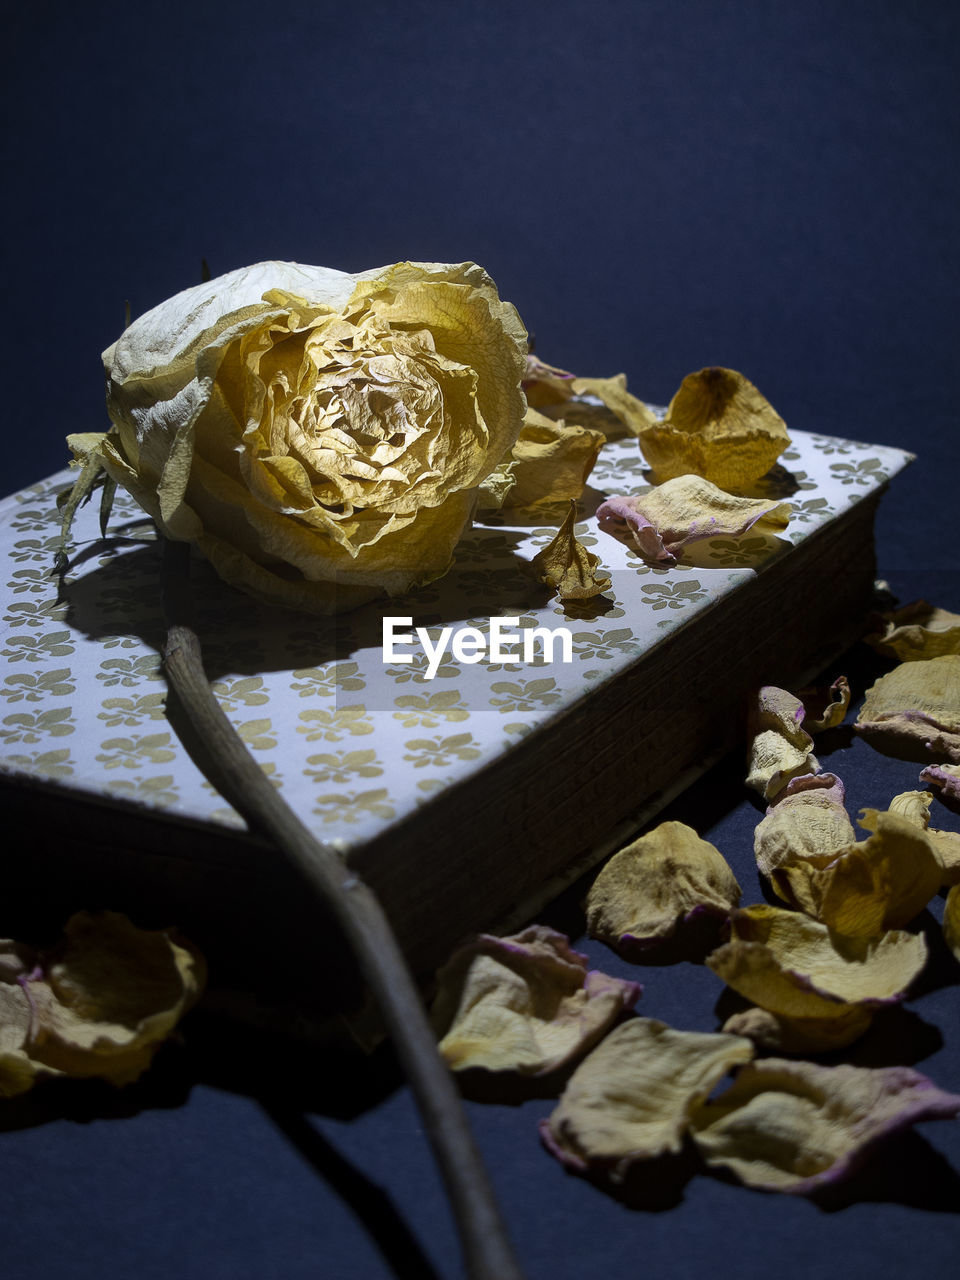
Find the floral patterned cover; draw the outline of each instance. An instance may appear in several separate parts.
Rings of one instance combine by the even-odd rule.
[[[582,502],[578,535],[600,558],[613,581],[598,609],[567,610],[534,581],[526,564],[556,532],[556,524],[516,524],[514,511],[478,523],[458,548],[455,568],[446,578],[407,597],[328,621],[264,609],[219,582],[205,564],[196,561],[198,628],[217,695],[259,763],[310,827],[344,849],[368,840],[446,786],[521,743],[524,736],[697,617],[892,477],[911,459],[901,451],[793,431],[794,443],[758,491],[790,500],[794,513],[783,535],[717,539],[688,547],[675,568],[651,568],[626,546],[600,530],[591,514],[604,496],[646,489],[644,463],[632,438],[605,445]],[[244,824],[195,767],[167,719],[158,648],[162,640],[159,563],[152,527],[132,501],[118,492],[107,538],[101,539],[95,500],[78,513],[63,599],[51,570],[60,531],[56,496],[73,478],[66,470],[0,503],[0,534],[6,587],[0,646],[0,769],[8,774],[230,827]],[[383,663],[382,615],[409,616],[435,640],[442,626],[488,628],[491,613],[521,618],[521,626],[569,627],[573,637],[573,661],[460,665],[447,653],[432,680],[426,679],[427,658],[417,645],[411,664]]]

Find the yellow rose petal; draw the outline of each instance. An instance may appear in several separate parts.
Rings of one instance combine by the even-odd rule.
[[[572,950],[565,936],[544,926],[532,926],[518,934],[502,938],[485,935],[458,951],[438,975],[438,989],[431,1015],[442,1055],[454,1071],[472,1068],[537,1076],[553,1071],[587,1052],[623,1011],[634,1004],[643,990],[638,984],[587,970],[587,958]]]
[[[908,791],[899,795],[892,800],[889,807],[891,812],[899,813],[914,825],[925,831],[942,865],[942,885],[960,884],[960,833],[930,828],[930,808],[933,798],[930,792]],[[932,770],[925,770],[921,775],[921,780],[927,780],[926,775]]]
[[[959,962],[960,960],[960,884],[955,884],[949,891],[946,897],[943,919],[943,931],[945,942]]]
[[[903,663],[881,678],[868,690],[855,727],[870,742],[889,754],[905,759],[912,760],[960,763],[960,655],[950,655]]]
[[[743,1036],[765,1051],[801,1055],[833,1051],[848,1046],[863,1035],[873,1023],[874,1010],[851,1004],[841,1015],[819,1018],[792,1018],[753,1006],[729,1017],[723,1027],[724,1033]]]
[[[947,654],[960,654],[960,615],[932,606],[923,600],[918,600],[900,609],[883,615],[883,627],[865,638],[866,642],[879,652],[903,662],[931,659]]]
[[[552,1115],[541,1124],[541,1135],[547,1148],[567,1166],[581,1173],[589,1169],[605,1172],[613,1182],[622,1180],[632,1162],[680,1151],[691,1113],[731,1068],[751,1060],[754,1048],[747,1039],[721,1034],[677,1031],[660,1021],[634,1017],[609,1034],[575,1071]]]
[[[533,410],[528,410],[519,436],[508,457],[500,466],[509,470],[514,482],[505,495],[504,506],[519,508],[579,499],[605,439],[601,433],[555,421]]]
[[[783,420],[753,384],[741,374],[731,369],[712,367],[687,376],[673,398],[663,421],[646,426],[640,433],[641,448],[659,483],[692,471],[726,490],[745,489],[767,473],[791,442]]]
[[[588,932],[625,954],[647,949],[672,936],[679,926],[694,917],[709,913],[724,917],[740,902],[741,890],[728,863],[714,846],[701,839],[693,829],[680,822],[664,822],[614,855],[595,879],[586,899]]]
[[[850,1005],[878,1008],[903,1001],[910,985],[925,964],[928,949],[922,936],[892,930],[879,937],[845,937],[800,913],[761,904],[734,912],[731,918],[731,940],[707,956],[706,964],[726,983],[752,1003],[788,1018],[848,1017]]]
[[[803,705],[796,696],[776,686],[763,686],[749,710],[748,725],[751,735],[746,784],[769,800],[781,794],[792,779],[820,772],[820,766],[812,751],[813,740],[803,727],[805,712]]]
[[[849,1176],[879,1141],[919,1121],[954,1117],[960,1110],[960,1096],[941,1091],[926,1077],[907,1067],[872,1069],[843,1065],[831,1067],[771,1058],[744,1065],[731,1087],[715,1100],[701,1105],[692,1116],[691,1134],[707,1165],[728,1168],[744,1184],[762,1190],[807,1194]]]
[[[772,879],[773,887],[780,896],[790,901],[789,887],[778,874],[782,865],[809,858],[831,858],[855,840],[855,831],[844,807],[844,784],[832,773],[799,777],[790,782],[755,829],[754,850],[759,872]]]
[[[596,572],[600,567],[599,557],[587,550],[575,537],[576,503],[571,500],[567,515],[553,540],[534,557],[531,563],[540,581],[554,590],[561,601],[587,599],[600,595],[610,587],[611,579]]]

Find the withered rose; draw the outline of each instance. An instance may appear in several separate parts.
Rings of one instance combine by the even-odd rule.
[[[514,307],[500,300],[491,278],[478,265],[404,263],[354,274],[293,263],[267,262],[238,270],[182,292],[136,320],[104,354],[111,430],[105,437],[71,439],[78,454],[97,453],[109,475],[127,489],[170,538],[194,543],[226,580],[272,603],[326,613],[357,606],[381,593],[397,594],[444,574],[473,510],[479,485],[511,448],[523,423],[526,334]]]

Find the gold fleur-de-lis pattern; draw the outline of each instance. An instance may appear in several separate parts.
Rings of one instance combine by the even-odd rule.
[[[334,619],[317,620],[261,607],[220,582],[203,560],[194,560],[198,623],[213,690],[258,764],[308,825],[343,848],[368,841],[503,751],[520,749],[528,735],[697,616],[883,484],[910,459],[901,451],[793,431],[793,443],[757,491],[792,503],[792,522],[778,537],[723,537],[690,546],[671,569],[648,565],[634,550],[600,530],[587,505],[580,509],[576,535],[598,555],[613,585],[603,597],[576,605],[559,603],[538,582],[529,562],[555,534],[554,512],[543,511],[521,524],[506,510],[482,518],[461,542],[450,574],[416,593]],[[70,565],[62,594],[52,571],[60,524],[57,497],[74,479],[66,470],[0,502],[0,572],[7,587],[0,616],[0,767],[8,775],[100,797],[104,802],[163,810],[226,827],[243,822],[199,771],[179,739],[168,705],[160,658],[159,560],[150,524],[128,496],[118,492],[110,539],[101,541],[96,501],[85,505],[75,519]],[[548,660],[540,645],[502,661],[458,662],[448,647],[433,665],[419,642],[400,647],[402,656],[385,664],[381,647],[383,616],[408,617],[437,646],[444,628],[470,627],[489,639],[491,616],[517,617],[516,630],[569,628],[573,661]],[[590,479],[592,496],[642,492],[653,483],[634,439],[607,444]]]

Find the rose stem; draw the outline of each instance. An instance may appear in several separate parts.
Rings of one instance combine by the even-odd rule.
[[[217,787],[252,827],[269,836],[319,898],[333,912],[355,954],[364,977],[373,992],[416,1099],[447,1190],[458,1228],[469,1280],[523,1280],[451,1074],[440,1055],[416,987],[389,922],[373,891],[350,870],[338,852],[314,838],[270,783],[227,718],[208,683],[203,666],[199,638],[190,624],[189,544],[164,540],[163,599],[167,630],[163,658],[167,678],[191,724],[218,766]]]

